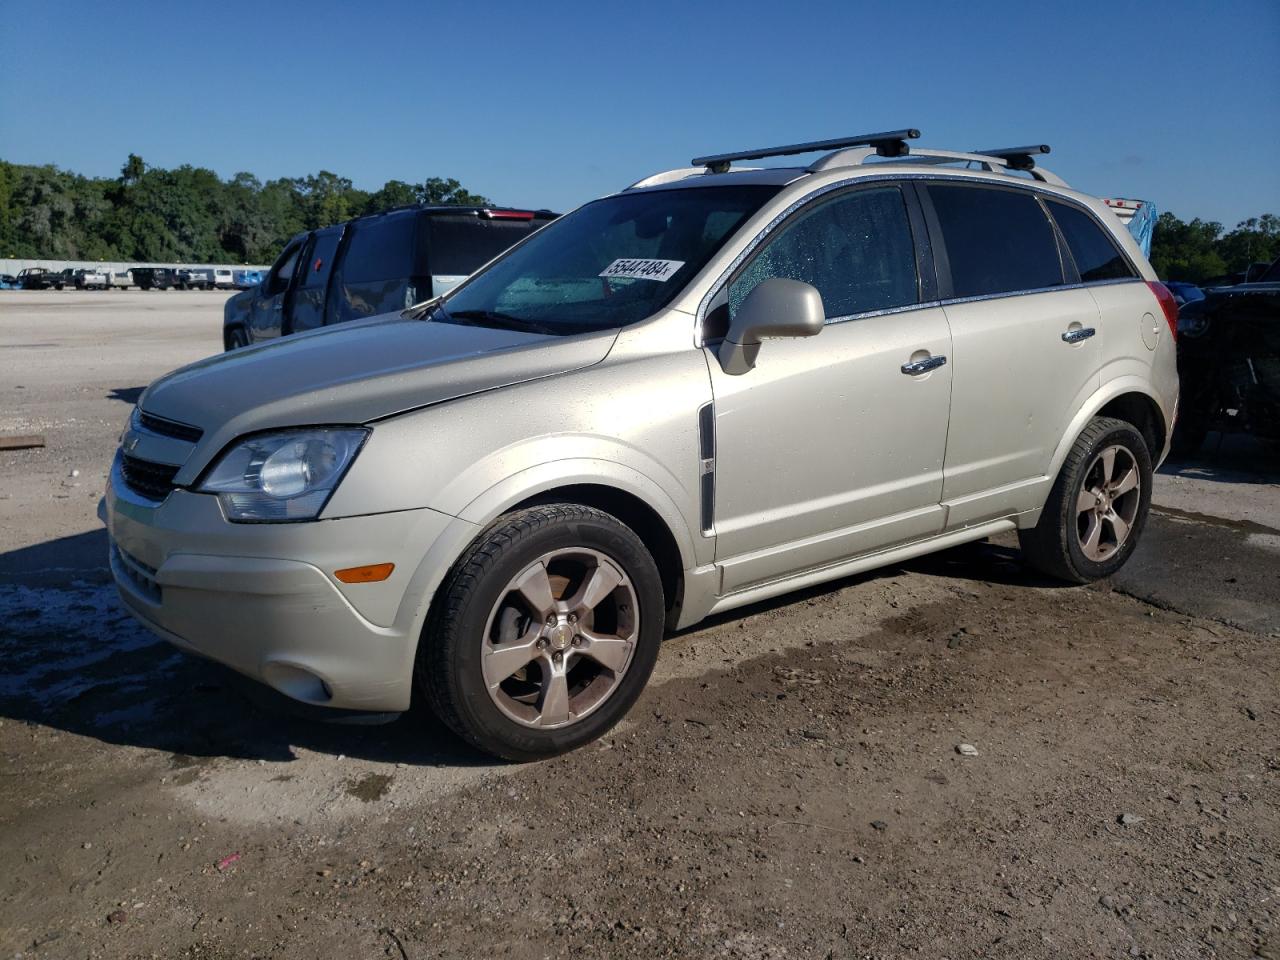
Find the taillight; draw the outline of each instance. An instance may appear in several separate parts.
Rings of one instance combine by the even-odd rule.
[[[532,220],[535,217],[533,211],[501,210],[486,209],[481,212],[481,216],[490,219]]]
[[[1177,340],[1178,306],[1171,292],[1162,283],[1155,281],[1146,282],[1162,308],[1173,338]]]

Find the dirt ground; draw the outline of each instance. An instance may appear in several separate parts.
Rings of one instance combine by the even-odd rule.
[[[416,711],[382,727],[324,724],[213,665],[184,657],[133,624],[117,605],[104,572],[105,539],[93,514],[117,434],[140,387],[169,368],[219,349],[220,294],[0,294],[0,433],[45,433],[47,448],[0,455],[0,958],[459,958],[482,957],[897,958],[1280,957],[1280,464],[1272,451],[1213,437],[1202,460],[1163,469],[1145,541],[1129,566],[1109,583],[1067,589],[1026,572],[1011,539],[976,545],[748,608],[668,638],[651,686],[630,717],[603,741],[564,758],[528,766],[491,764]]]

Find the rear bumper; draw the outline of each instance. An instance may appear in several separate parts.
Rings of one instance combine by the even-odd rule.
[[[447,528],[461,522],[431,510],[419,510],[296,524],[233,524],[225,520],[215,497],[176,490],[161,504],[138,503],[114,473],[99,512],[109,532],[110,568],[123,604],[150,630],[182,649],[222,663],[297,700],[323,706],[381,712],[407,710],[411,698],[413,661],[430,594],[423,584],[436,578],[419,576],[425,556]],[[382,583],[347,585],[332,576],[335,569],[375,562],[394,562],[394,574]]]

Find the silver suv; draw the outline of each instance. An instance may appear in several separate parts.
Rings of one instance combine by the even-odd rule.
[[[1036,165],[1044,146],[964,153],[909,148],[909,130],[697,159],[582,207],[525,239],[444,297],[408,310],[209,358],[164,377],[146,390],[125,432],[104,503],[113,572],[124,602],[146,625],[182,648],[218,660],[303,702],[368,711],[406,710],[415,689],[450,727],[482,750],[521,761],[572,749],[604,733],[633,705],[651,673],[664,632],[770,596],[1014,529],[1031,565],[1074,584],[1110,575],[1130,557],[1147,518],[1153,467],[1167,450],[1177,399],[1174,303],[1113,213]],[[737,169],[739,160],[829,150],[808,167]]]

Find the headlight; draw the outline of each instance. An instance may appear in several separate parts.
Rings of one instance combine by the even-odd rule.
[[[363,427],[301,430],[254,436],[241,441],[224,452],[198,488],[202,492],[216,493],[228,518],[238,522],[283,522],[315,519],[352,462],[370,432]]]

